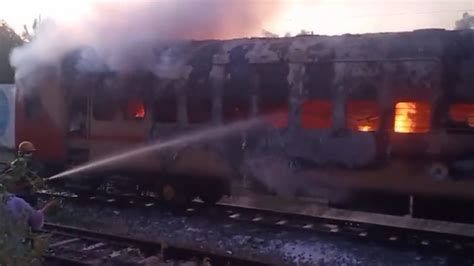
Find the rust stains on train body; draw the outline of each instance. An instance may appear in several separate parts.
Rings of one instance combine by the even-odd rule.
[[[244,132],[238,137],[218,139],[206,145],[183,147],[168,155],[146,160],[146,165],[136,164],[144,169],[153,164],[155,171],[184,176],[200,172],[209,176],[252,176],[272,189],[282,193],[302,191],[306,194],[317,194],[320,187],[325,186],[347,190],[360,189],[392,190],[402,193],[431,193],[474,198],[474,127],[474,75],[474,31],[421,30],[412,32],[333,36],[303,36],[290,38],[196,41],[159,44],[151,55],[156,64],[125,73],[111,73],[106,68],[99,72],[78,72],[76,67],[81,59],[81,52],[75,52],[66,58],[60,69],[62,77],[58,89],[65,90],[70,124],[80,113],[85,117],[81,129],[67,134],[68,160],[78,151],[83,151],[84,160],[92,160],[116,149],[151,139],[164,138],[197,129],[267,114],[278,113],[263,130]]]

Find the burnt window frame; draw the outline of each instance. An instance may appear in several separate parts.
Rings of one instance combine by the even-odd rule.
[[[334,120],[337,106],[336,102],[334,100],[337,95],[334,95],[333,86],[334,88],[335,66],[335,62],[314,62],[314,63],[305,63],[305,76],[303,84],[304,90],[304,96],[301,97],[301,101],[298,107],[298,120],[299,128],[305,130],[333,130],[336,126],[336,121]],[[318,101],[326,103],[329,105],[327,118],[329,121],[328,125],[322,126],[308,126],[305,124],[304,113],[304,104],[311,101]]]
[[[259,114],[262,115],[270,126],[276,129],[286,129],[290,127],[291,118],[290,120],[291,107],[290,103],[291,87],[287,79],[289,71],[288,63],[280,61],[280,62],[258,64],[256,67],[256,71],[258,75],[258,86],[255,93],[257,96],[257,109]],[[274,73],[280,72],[282,73],[279,75]],[[275,77],[282,79],[277,81]],[[262,77],[267,77],[266,79]]]
[[[334,110],[335,106],[334,101],[330,98],[304,98],[300,106],[299,118],[300,128],[306,130],[328,129],[332,129],[334,126]],[[309,102],[320,102],[326,104],[329,106],[326,110],[328,110],[328,115],[323,119],[327,119],[329,120],[329,124],[328,125],[318,126],[307,126],[310,125],[306,122],[305,124],[305,104]]]
[[[135,97],[140,99],[137,100],[138,105],[142,105],[144,114],[143,116],[133,116],[129,109],[131,102],[132,99],[127,97],[121,107],[123,121],[143,121],[147,119],[149,115],[149,109],[144,98],[144,97]]]
[[[373,82],[364,78],[355,81],[356,86],[352,87],[349,92],[346,98],[344,103],[345,113],[345,128],[353,132],[366,133],[372,133],[377,132],[382,130],[383,120],[383,111],[378,96],[378,90],[376,84]],[[354,116],[351,108],[351,103],[363,103],[361,102],[371,103],[375,106],[376,112],[375,121],[375,128],[371,130],[362,130],[358,128],[353,127],[353,122],[351,118]],[[368,121],[372,118],[368,117]],[[354,81],[349,82],[354,84]]]
[[[192,70],[189,75],[188,79],[184,88],[183,98],[185,102],[184,112],[185,111],[186,122],[188,125],[211,124],[215,121],[214,117],[216,112],[215,107],[215,101],[216,89],[210,76],[211,71],[214,66],[213,61],[214,54],[220,50],[220,46],[214,43],[208,43],[198,48],[200,52],[192,55],[188,62],[192,66]],[[198,110],[203,111],[202,113],[193,111]]]
[[[177,97],[182,97],[184,106],[184,110],[187,124],[192,125],[207,124],[211,124],[213,121],[214,112],[215,90],[212,85],[209,78],[207,77],[203,80],[199,79],[195,77],[195,78],[189,80],[187,85],[179,91],[179,96]]]
[[[113,121],[117,117],[117,113],[121,111],[120,100],[114,94],[107,91],[108,89],[112,90],[112,88],[107,88],[103,81],[99,86],[93,89],[91,106],[92,110],[92,118],[97,121]],[[110,115],[104,116],[96,114],[99,109],[96,107],[99,106],[102,108],[105,108],[107,104],[110,104],[109,108],[103,110],[110,110]],[[105,98],[101,99],[98,103],[98,94],[102,93],[104,94],[100,96]]]
[[[153,121],[153,123],[166,124],[176,124],[180,123],[179,107],[180,103],[179,98],[179,94],[176,88],[173,84],[168,84],[165,88],[161,88],[157,89],[158,91],[162,90],[158,94],[154,93],[150,109],[150,113]],[[169,104],[165,104],[164,112],[159,112],[162,105],[158,103],[162,101],[166,101],[166,99],[174,99],[174,101],[168,105]],[[175,113],[174,114],[166,112],[174,108],[168,108],[174,104]],[[159,100],[162,95],[159,94],[162,93],[166,95],[165,99]],[[167,119],[159,119],[161,118],[165,117]],[[164,113],[165,116],[162,117],[161,116]],[[172,117],[175,119],[168,119]],[[171,116],[168,115],[171,114]],[[164,93],[169,93],[167,94]]]
[[[134,121],[138,122],[142,121],[146,121],[153,117],[152,111],[151,100],[153,96],[154,88],[155,85],[158,80],[154,74],[150,72],[142,72],[137,72],[132,74],[134,75],[127,76],[121,87],[121,94],[122,98],[121,101],[122,107],[121,105],[122,119],[125,121]],[[143,116],[137,116],[135,112],[128,112],[131,110],[128,109],[133,101],[142,108]]]
[[[147,99],[149,99],[150,91],[146,88],[150,88],[141,84],[136,84],[132,81],[130,85],[122,89],[121,109],[122,117],[123,121],[142,121],[147,120],[150,115],[149,110],[150,112],[149,104]],[[144,115],[141,117],[133,116],[129,109],[130,105],[135,99],[138,107],[140,104],[143,108]],[[130,89],[131,86],[134,89]]]
[[[405,98],[395,99],[393,106],[392,126],[391,131],[392,133],[397,134],[408,135],[427,134],[433,131],[434,127],[432,121],[433,123],[433,117],[435,109],[435,108],[434,104],[429,102],[425,100]],[[422,104],[428,106],[429,114],[427,121],[428,128],[426,130],[420,131],[407,132],[405,131],[396,131],[397,111],[397,105],[401,103],[411,103]]]
[[[247,101],[232,101],[230,105],[228,101],[227,104],[223,95],[222,97],[222,121],[225,123],[230,123],[242,120],[249,119],[251,116],[252,111],[251,113],[252,108],[251,103],[251,97],[248,97]],[[230,110],[231,107],[234,110]]]
[[[186,96],[186,110],[187,120],[188,124],[194,125],[195,124],[207,124],[212,123],[213,119],[213,97],[210,99],[205,99],[198,100],[202,102],[197,104],[195,103],[199,101],[194,101],[194,97],[190,97],[187,93]],[[197,115],[195,114],[197,113],[192,110],[199,110],[207,110],[203,112],[202,111],[202,115]],[[205,109],[202,109],[202,107],[205,107]]]
[[[222,123],[230,123],[251,118],[252,114],[252,90],[251,86],[253,73],[253,66],[243,59],[237,56],[235,62],[226,65],[225,71],[227,78],[224,83],[221,90],[218,92],[221,103],[220,114]]]
[[[465,105],[470,106],[471,109],[472,107],[472,114],[474,114],[474,102],[460,101],[455,101],[457,102],[453,102],[448,105],[447,116],[447,120],[445,126],[447,130],[451,132],[454,131],[464,131],[469,132],[474,131],[474,115],[472,116],[467,115],[464,121],[461,121],[454,119],[453,114],[453,108],[457,105]],[[470,116],[471,117],[473,121],[472,126],[469,120]]]
[[[287,129],[290,125],[290,108],[289,99],[285,102],[270,102],[271,104],[267,101],[259,101],[259,113],[263,115],[269,124],[273,127],[277,129]]]
[[[353,99],[351,98],[346,100],[345,105],[346,115],[346,128],[351,131],[355,132],[366,133],[370,133],[377,132],[381,130],[382,109],[380,104],[377,100],[369,99]],[[366,130],[362,130],[358,128],[365,125],[357,125],[357,123],[351,118],[355,116],[354,112],[350,109],[355,107],[350,104],[361,104],[363,103],[373,103],[376,112],[376,116],[372,117],[368,117],[360,121],[369,121],[373,119],[375,121],[373,129]],[[370,127],[370,121],[366,126]]]

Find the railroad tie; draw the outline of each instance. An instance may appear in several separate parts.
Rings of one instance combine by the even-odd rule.
[[[81,240],[80,238],[70,238],[72,239],[68,239],[54,243],[49,245],[49,248],[53,248],[69,244]]]
[[[106,245],[108,245],[102,242],[97,242],[99,243],[96,243],[92,245],[86,247],[81,250],[86,251],[92,251],[92,250],[100,248]]]

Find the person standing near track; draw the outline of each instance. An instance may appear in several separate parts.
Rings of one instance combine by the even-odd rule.
[[[47,246],[47,242],[43,235],[35,235],[31,230],[39,230],[42,228],[45,214],[58,204],[55,199],[45,204],[43,208],[39,210],[35,210],[32,206],[23,199],[7,192],[5,187],[0,184],[0,265],[5,266],[41,265],[41,257]]]
[[[0,184],[4,185],[7,191],[23,199],[33,206],[37,206],[37,200],[36,193],[37,189],[42,188],[44,185],[43,179],[37,175],[34,171],[31,170],[31,163],[33,155],[36,150],[35,146],[30,141],[22,141],[18,147],[18,154],[16,159],[10,163],[10,165],[4,172],[0,179]]]

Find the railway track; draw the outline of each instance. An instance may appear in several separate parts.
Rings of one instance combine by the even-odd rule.
[[[234,257],[224,254],[216,254],[209,251],[191,247],[181,247],[169,245],[163,242],[159,242],[120,236],[54,224],[45,224],[43,232],[50,236],[49,249],[44,256],[45,261],[45,265],[76,265],[80,266],[93,265],[158,265],[157,262],[194,262],[194,265],[206,265],[206,262],[212,265],[266,265],[265,263],[253,260]],[[152,261],[156,264],[148,264]]]
[[[363,241],[375,241],[396,246],[439,252],[451,251],[460,255],[474,255],[474,231],[468,231],[473,230],[474,226],[461,224],[430,221],[429,222],[434,223],[440,227],[444,225],[458,226],[458,228],[451,230],[439,230],[438,232],[426,230],[405,227],[399,227],[392,225],[388,225],[331,218],[297,214],[284,213],[268,210],[223,204],[218,209],[229,218],[241,221],[261,224],[267,226],[289,228],[308,232],[310,231],[343,235],[347,237],[351,237]],[[405,219],[407,220],[428,222],[429,220],[414,219]],[[468,229],[462,233],[463,228]]]
[[[474,226],[469,224],[463,224],[401,217],[385,220],[385,223],[375,223],[368,221],[370,219],[346,219],[288,213],[278,211],[225,204],[218,204],[214,206],[210,206],[195,201],[185,211],[186,215],[198,215],[209,216],[227,221],[231,220],[284,230],[300,230],[304,232],[325,233],[353,239],[362,242],[374,241],[386,245],[407,249],[415,249],[420,252],[434,254],[442,254],[461,259],[465,262],[474,263]],[[90,204],[109,204],[121,207],[137,207],[147,209],[153,208],[158,204],[153,198],[147,197],[136,198],[123,195],[117,196],[96,196],[87,198],[59,195],[64,199],[74,201],[86,202]],[[50,192],[42,195],[51,197]]]

